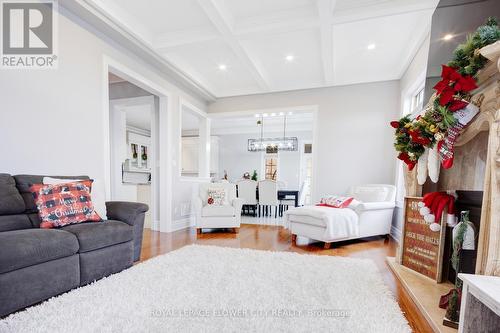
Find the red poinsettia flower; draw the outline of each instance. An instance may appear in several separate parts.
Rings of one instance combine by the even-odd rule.
[[[437,91],[438,94],[441,94],[445,89],[450,88],[450,83],[451,81],[447,79],[444,79],[440,81],[432,88]]]
[[[390,123],[391,127],[396,128],[394,129],[398,129],[400,125],[399,121],[391,121]]]
[[[421,132],[418,130],[413,130],[415,131],[410,131],[408,132],[411,137],[412,142],[416,143],[417,144],[423,145],[425,146],[430,144],[432,142],[428,138],[421,136]]]
[[[469,103],[463,100],[453,99],[450,104],[449,106],[449,110],[452,112],[454,112],[462,109],[466,107]]]
[[[453,96],[455,93],[454,89],[450,87],[446,87],[441,93],[439,97],[439,104],[442,106],[444,106],[448,104],[453,98]]]
[[[457,72],[455,68],[444,65],[442,65],[442,72],[441,76],[443,79],[444,80],[454,81],[458,81],[462,76]]]
[[[470,76],[461,77],[458,80],[454,86],[455,91],[462,92],[468,92],[477,88],[476,82],[474,78]]]
[[[408,154],[406,153],[400,153],[397,158],[401,160],[406,164],[407,164],[409,170],[411,171],[415,166],[417,164],[416,161],[411,160]]]

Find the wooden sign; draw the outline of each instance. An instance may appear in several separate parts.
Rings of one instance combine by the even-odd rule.
[[[430,229],[429,225],[419,213],[420,208],[418,204],[423,201],[421,197],[406,197],[405,202],[404,223],[403,230],[401,264],[421,274],[441,283],[442,264],[445,232],[445,223],[441,220],[441,229],[435,232]],[[443,216],[446,216],[446,211],[443,211]]]

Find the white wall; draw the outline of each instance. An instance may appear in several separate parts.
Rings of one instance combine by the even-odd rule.
[[[31,174],[72,175],[86,174],[94,178],[105,178],[107,172],[105,168],[105,129],[103,103],[105,88],[103,84],[103,56],[109,56],[135,71],[141,73],[171,93],[170,110],[174,124],[178,124],[179,98],[184,98],[205,111],[205,102],[187,94],[169,81],[168,77],[161,76],[159,71],[122,49],[108,43],[95,35],[92,29],[75,22],[80,22],[60,7],[64,15],[59,15],[59,68],[55,70],[3,70],[0,75],[0,155],[2,159],[1,172],[16,174],[27,173]],[[174,187],[175,198],[165,198],[161,200],[175,200],[174,206],[190,199],[191,184],[180,183],[176,180]],[[179,159],[178,152],[179,133],[172,133],[173,157],[171,162],[173,169]],[[174,171],[174,178],[178,174]]]
[[[313,201],[317,201],[321,195],[336,193],[344,193],[350,186],[365,183],[383,183],[394,184],[395,174],[395,153],[393,147],[393,129],[388,125],[390,121],[398,117],[400,106],[400,94],[399,81],[382,82],[268,94],[223,98],[209,105],[209,112],[225,112],[284,107],[291,107],[301,105],[318,105],[317,135],[319,139],[315,149],[317,156],[317,165],[313,193]]]
[[[261,169],[264,152],[249,152],[247,148],[247,142],[249,138],[258,138],[260,134],[234,134],[230,135],[219,135],[219,174],[221,178],[224,174],[225,169],[228,173],[228,177],[230,181],[238,181],[246,171],[252,174],[253,170],[257,170],[259,178],[263,180],[264,176]],[[285,181],[289,189],[299,189],[300,166],[301,151],[279,151],[279,165],[278,180]],[[312,141],[312,132],[302,131],[300,132],[287,132],[287,136],[296,136],[299,140],[299,147],[303,140]],[[283,135],[282,133],[266,133],[265,137],[279,137]]]

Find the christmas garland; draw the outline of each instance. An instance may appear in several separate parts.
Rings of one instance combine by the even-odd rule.
[[[445,139],[451,136],[456,137],[463,126],[458,125],[454,113],[468,106],[471,96],[470,92],[477,88],[477,72],[487,64],[487,59],[479,53],[479,49],[500,40],[500,31],[496,18],[489,18],[485,25],[479,27],[473,34],[468,36],[466,42],[458,46],[453,53],[453,59],[446,65],[442,66],[441,80],[432,88],[437,91],[432,96],[423,113],[414,119],[406,116],[397,121],[393,121],[389,124],[395,129],[395,138],[394,147],[398,153],[398,158],[408,165],[409,170],[413,169],[427,148],[432,149],[437,144],[439,149],[446,154],[446,147],[441,148]],[[446,167],[444,159],[442,166]]]

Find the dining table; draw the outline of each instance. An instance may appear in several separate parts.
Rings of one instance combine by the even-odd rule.
[[[289,189],[279,189],[278,188],[277,193],[278,200],[291,199],[291,197],[293,197],[294,203],[294,207],[298,207],[299,195],[299,190]],[[256,193],[256,197],[258,200],[259,196],[259,191],[257,186]],[[236,185],[237,197],[238,195],[238,185]]]

